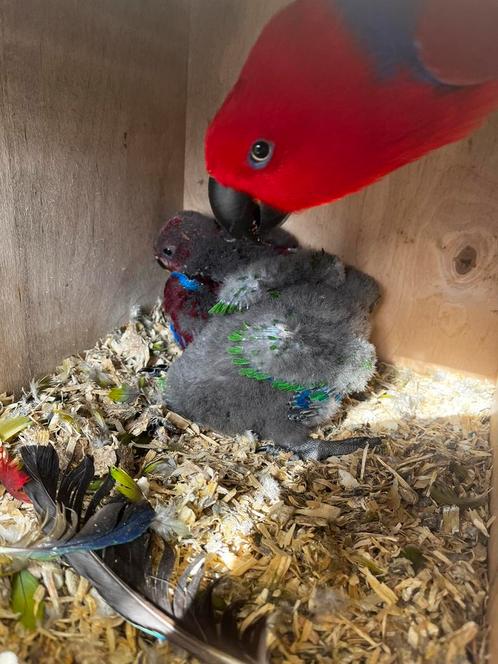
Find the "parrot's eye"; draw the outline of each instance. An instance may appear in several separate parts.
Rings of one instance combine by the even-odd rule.
[[[271,159],[273,152],[273,143],[265,140],[257,140],[251,147],[248,157],[250,165],[255,168],[261,168],[267,165]]]
[[[167,256],[169,257],[173,255],[173,251],[171,248],[167,247],[162,250],[163,255]]]

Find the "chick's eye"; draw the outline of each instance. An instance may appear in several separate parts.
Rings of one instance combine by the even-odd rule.
[[[248,157],[250,165],[256,168],[260,168],[266,166],[271,159],[273,153],[274,143],[261,139],[252,144]]]
[[[163,255],[168,256],[168,257],[172,256],[173,252],[173,251],[171,248],[167,247],[162,250]]]

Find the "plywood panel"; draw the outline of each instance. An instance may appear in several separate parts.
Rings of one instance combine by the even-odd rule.
[[[183,190],[185,115],[188,29],[188,5],[180,0],[6,0],[0,4],[0,282],[0,391],[15,388],[52,367],[67,354],[92,345],[98,337],[128,316],[130,305],[155,299],[163,277],[151,256],[151,242],[162,217],[182,205]]]
[[[382,283],[385,293],[382,307],[378,311],[375,338],[381,355],[388,360],[438,364],[495,378],[498,370],[498,115],[470,139],[446,148],[393,174],[365,191],[334,204],[292,217],[287,224],[303,241],[339,254],[347,261],[368,271]],[[281,0],[193,0],[190,41],[186,160],[185,206],[209,211],[203,155],[203,136],[208,123],[235,79],[250,47],[265,21],[280,7],[288,3]]]
[[[498,384],[497,382],[494,407],[491,418],[491,434],[490,439],[493,456],[493,480],[492,491],[490,499],[490,509],[491,513],[496,519],[491,527],[488,551],[488,568],[490,587],[490,594],[488,602],[488,622],[490,626],[489,647],[489,661],[492,663],[498,661]]]

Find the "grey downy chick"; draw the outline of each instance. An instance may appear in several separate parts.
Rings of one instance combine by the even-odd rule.
[[[167,269],[170,273],[165,285],[163,296],[163,309],[170,322],[170,329],[177,344],[183,349],[193,340],[204,326],[208,318],[208,312],[217,300],[217,294],[227,274],[259,258],[275,256],[293,249],[296,243],[290,234],[280,230],[274,233],[266,243],[244,239],[235,241],[223,231],[213,219],[195,212],[185,211],[176,214],[163,225],[155,242],[154,248],[156,259],[162,268]]]
[[[338,258],[324,253],[301,250],[287,258],[258,261],[229,276],[220,290],[220,311],[244,310],[211,319],[198,337],[171,366],[168,373],[165,401],[173,410],[215,430],[231,435],[249,430],[305,458],[322,459],[332,455],[348,454],[369,442],[376,443],[379,439],[358,438],[340,441],[309,440],[310,429],[334,416],[344,395],[363,390],[375,369],[375,349],[368,339],[370,331],[369,313],[379,298],[379,288],[372,278],[352,268],[345,268]]]

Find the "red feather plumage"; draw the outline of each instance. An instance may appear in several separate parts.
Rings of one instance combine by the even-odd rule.
[[[414,73],[404,64],[386,78],[378,71],[375,53],[353,32],[341,13],[338,0],[297,0],[274,17],[265,28],[249,56],[237,82],[209,127],[206,137],[206,160],[208,173],[221,184],[245,193],[282,211],[291,212],[334,201],[365,186],[397,168],[443,145],[461,139],[479,125],[489,112],[498,107],[498,76],[484,84],[451,88],[435,84]],[[452,31],[448,38],[454,41],[453,57],[443,58],[432,28],[441,26],[440,12],[432,12],[429,18],[433,23],[423,23],[419,34],[431,65],[438,71],[454,64],[455,72],[444,71],[446,81],[472,75],[477,79],[480,72],[463,70],[455,55],[456,49],[480,50],[480,35],[470,35],[463,43],[457,39],[463,21],[442,23]],[[265,168],[254,167],[248,158],[251,145],[260,139],[274,143],[273,157]],[[491,38],[487,35],[485,53],[497,51]],[[490,18],[498,44],[498,25],[492,23],[495,11]],[[491,11],[493,3],[487,0],[482,11]],[[481,73],[484,77],[493,75],[496,68]],[[468,10],[469,0],[457,4]],[[474,23],[484,29],[486,20]]]
[[[31,479],[26,473],[22,471],[17,462],[9,457],[5,449],[0,449],[0,482],[11,495],[15,498],[27,502],[31,502],[23,490],[24,485]]]
[[[198,292],[191,292],[184,288],[175,277],[170,277],[165,284],[163,299],[163,309],[166,315],[171,321],[178,335],[182,337],[186,345],[191,343],[203,327],[209,316],[208,311],[216,302],[216,294],[219,289],[219,284],[208,278],[196,274],[195,279],[202,284],[202,290]]]

